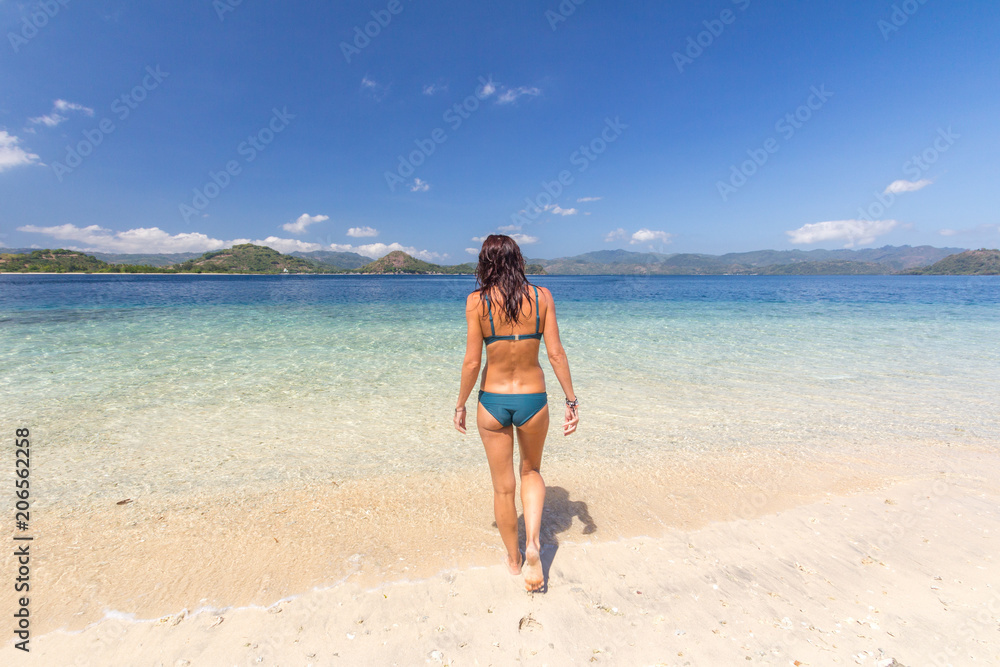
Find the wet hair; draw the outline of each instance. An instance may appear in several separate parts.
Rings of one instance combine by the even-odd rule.
[[[486,312],[486,297],[495,286],[503,298],[502,308],[507,318],[512,322],[517,322],[522,310],[522,297],[528,294],[529,283],[525,275],[525,262],[517,243],[508,235],[492,234],[484,240],[479,256],[476,272],[478,289],[483,303],[483,311]]]

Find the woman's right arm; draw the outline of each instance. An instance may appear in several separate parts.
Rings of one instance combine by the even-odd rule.
[[[572,401],[576,399],[571,377],[567,356],[560,340],[554,300],[550,291],[543,287],[539,289],[545,297],[548,306],[543,333],[548,358],[555,374],[565,394],[566,398]],[[579,420],[578,407],[572,407],[566,406],[564,429],[564,435],[568,435],[574,432]]]

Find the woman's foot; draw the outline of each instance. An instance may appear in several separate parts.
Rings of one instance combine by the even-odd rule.
[[[520,574],[522,570],[522,562],[520,551],[517,554],[516,560],[512,559],[509,555],[505,556],[505,562],[511,574],[514,575]]]
[[[544,582],[543,572],[538,549],[532,545],[527,545],[525,552],[525,561],[523,567],[525,586],[526,590],[533,591],[540,589]]]

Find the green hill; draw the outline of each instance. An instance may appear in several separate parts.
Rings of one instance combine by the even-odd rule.
[[[336,269],[324,270],[315,263],[299,257],[283,254],[271,248],[247,243],[236,245],[230,248],[205,253],[199,257],[174,265],[178,272],[213,273],[267,274],[292,273],[322,273],[331,272]]]
[[[769,265],[757,268],[743,270],[736,273],[759,275],[884,275],[894,273],[892,269],[882,263],[836,260],[828,261],[803,261],[786,264]]]
[[[906,272],[911,275],[1000,275],[1000,249],[983,249],[971,250],[949,256],[929,266]]]
[[[298,257],[317,262],[322,265],[339,269],[355,269],[365,265],[371,261],[370,258],[353,252],[325,251],[322,250],[318,251],[296,251],[288,254],[294,257]]]
[[[355,270],[360,273],[393,274],[416,274],[439,273],[444,272],[444,267],[417,259],[402,251],[393,251],[379,259],[369,263]]]
[[[724,263],[744,265],[754,267],[792,264],[802,262],[855,262],[872,263],[885,265],[889,272],[929,265],[952,254],[963,252],[963,248],[937,248],[930,246],[884,246],[879,248],[845,249],[788,250],[784,251],[765,250],[737,253],[728,253],[717,258]]]
[[[93,256],[110,264],[123,264],[146,265],[157,267],[166,267],[192,259],[200,257],[202,253],[196,252],[151,254],[143,253],[134,253],[130,254],[94,252]]]
[[[80,252],[61,249],[51,250],[34,250],[27,254],[0,254],[0,271],[57,272],[88,272],[106,268],[108,264],[94,257]]]
[[[22,254],[0,254],[0,271],[9,272],[41,272],[62,273],[77,272],[100,273],[128,273],[173,272],[148,265],[116,264],[112,265],[93,256],[78,251],[63,249],[44,249]]]

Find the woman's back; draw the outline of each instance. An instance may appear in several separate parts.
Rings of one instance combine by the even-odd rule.
[[[480,302],[480,324],[486,346],[487,358],[482,377],[482,387],[485,391],[501,393],[532,393],[545,391],[544,373],[538,361],[538,357],[547,308],[544,290],[531,285],[527,295],[523,296],[518,320],[514,323],[509,319],[502,294],[494,288],[485,298],[485,303]]]

